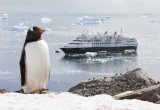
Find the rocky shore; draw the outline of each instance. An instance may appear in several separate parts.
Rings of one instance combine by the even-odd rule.
[[[82,82],[73,87],[69,89],[69,93],[70,92],[84,96],[93,96],[99,94],[108,94],[112,96],[116,99],[137,99],[144,100],[156,103],[160,103],[160,87],[159,82],[156,81],[148,76],[142,69],[138,68],[137,69],[130,71],[129,71],[124,74],[117,75],[110,77],[106,77],[95,79],[90,80]],[[127,91],[133,91],[129,93],[125,93],[125,95],[117,95],[124,92],[126,92]]]
[[[160,86],[159,82],[156,81],[148,76],[142,69],[138,68],[137,69],[130,71],[126,72],[125,74],[121,74],[110,77],[96,78],[98,79],[93,78],[92,80],[90,79],[87,81],[82,82],[71,88],[70,88],[68,92],[70,92],[74,94],[78,94],[79,95],[89,97],[87,96],[92,96],[96,95],[101,94],[111,95],[112,97],[113,98],[117,100],[128,99],[137,99],[145,101],[147,101],[155,103],[160,104]],[[7,92],[8,91],[4,89],[0,89],[0,93],[2,94]],[[51,91],[47,91],[49,92],[44,92],[44,94],[55,93]]]

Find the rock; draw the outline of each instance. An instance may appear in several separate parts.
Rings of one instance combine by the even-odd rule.
[[[148,77],[147,74],[142,71],[142,69],[138,68],[132,71],[127,71],[127,73],[123,74],[119,75],[121,76],[116,75],[111,77],[105,77],[91,80],[82,82],[75,86],[69,89],[69,93],[70,92],[84,96],[91,96],[99,94],[108,94],[113,96],[120,93],[127,91],[133,91],[144,88],[158,84],[157,83],[156,81]]]
[[[138,90],[133,92],[120,95],[117,95],[113,96],[113,98],[118,99],[137,99],[145,101],[147,101],[155,103],[159,103],[160,105],[160,84],[157,85],[151,86],[150,86],[146,88]]]
[[[140,98],[141,100],[153,102],[155,103],[160,100],[160,84],[157,84],[159,85],[149,87],[138,91],[142,93],[142,96]]]
[[[3,93],[1,94],[8,92],[4,89],[0,89],[0,93]]]
[[[160,100],[156,102],[156,104],[160,104]]]

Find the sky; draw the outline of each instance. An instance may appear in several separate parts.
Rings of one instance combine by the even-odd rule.
[[[0,0],[0,13],[5,13],[3,12],[9,13],[24,12],[43,13],[65,13],[63,12],[72,13],[159,13],[160,11],[160,0]]]

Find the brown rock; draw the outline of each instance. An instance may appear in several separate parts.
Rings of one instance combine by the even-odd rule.
[[[117,95],[113,96],[113,98],[118,99],[137,99],[145,101],[147,101],[155,103],[160,103],[160,84],[154,86],[150,86],[146,88],[135,91],[131,93],[128,93],[124,95]]]
[[[1,94],[8,92],[4,89],[0,89],[0,93],[3,93]]]
[[[100,94],[108,94],[113,96],[114,95],[127,91],[133,91],[144,88],[158,84],[157,83],[157,82],[147,76],[145,72],[142,71],[142,69],[138,68],[132,71],[127,71],[127,73],[123,74],[122,74],[119,76],[116,75],[111,77],[105,77],[91,80],[80,83],[77,85],[69,89],[69,93],[70,92],[81,95],[86,96],[90,96]],[[80,92],[83,91],[83,93]]]

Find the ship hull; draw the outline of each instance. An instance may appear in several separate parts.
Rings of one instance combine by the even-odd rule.
[[[93,47],[79,48],[59,48],[66,54],[85,54],[87,52],[99,52],[103,51],[110,52],[124,52],[126,50],[137,50],[137,47],[135,46],[123,46],[121,47]]]

